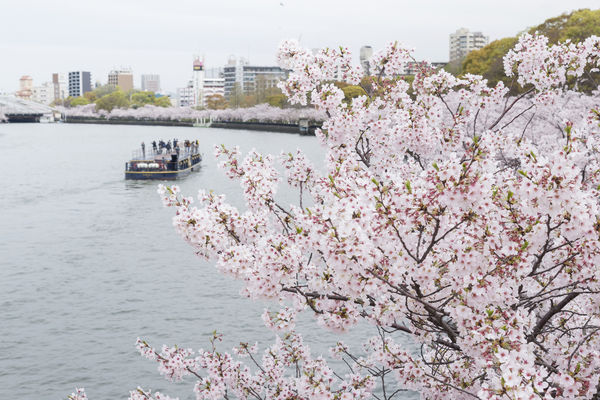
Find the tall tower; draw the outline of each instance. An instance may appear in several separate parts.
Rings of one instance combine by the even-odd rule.
[[[198,107],[204,107],[204,67],[203,62],[198,58],[196,58],[193,63],[193,79],[194,101],[194,105]]]

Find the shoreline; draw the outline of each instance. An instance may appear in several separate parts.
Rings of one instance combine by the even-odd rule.
[[[316,124],[310,125],[302,132],[299,124],[292,124],[280,123],[229,121],[217,121],[211,123],[210,128],[233,129],[289,133],[315,136],[315,130],[322,126]],[[89,117],[70,117],[63,123],[97,124],[120,125],[164,126],[170,126],[193,127],[195,121],[159,120],[145,120],[123,119],[105,119]]]

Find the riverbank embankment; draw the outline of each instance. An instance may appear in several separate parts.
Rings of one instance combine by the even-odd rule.
[[[209,125],[212,128],[234,129],[260,131],[288,133],[293,133],[303,135],[315,135],[315,130],[321,126],[315,123],[302,126],[298,124],[246,121],[214,121]],[[91,124],[128,125],[161,126],[170,126],[193,127],[195,122],[191,120],[151,120],[129,119],[109,119],[89,117],[70,117],[64,122],[68,123]]]

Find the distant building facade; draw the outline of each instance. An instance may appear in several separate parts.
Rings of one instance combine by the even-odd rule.
[[[190,107],[195,106],[194,102],[195,92],[193,84],[193,81],[190,81],[186,87],[180,88],[177,89],[177,106],[182,107]]]
[[[229,64],[223,68],[224,88],[225,97],[229,98],[234,88],[244,94],[250,94],[254,92],[259,88],[268,88],[275,87],[279,81],[287,79],[288,71],[284,70],[277,66],[254,66],[248,65],[244,60],[240,61],[230,60]]]
[[[370,46],[362,46],[360,49],[360,63],[362,68],[365,75],[366,76],[370,76],[371,70],[370,72],[369,59],[372,57],[373,53],[373,48]]]
[[[44,82],[42,85],[33,87],[31,100],[45,105],[48,105],[54,101],[54,88],[52,82]]]
[[[449,35],[449,61],[454,62],[462,60],[470,52],[474,50],[480,49],[488,44],[489,40],[489,36],[485,36],[482,32],[471,32],[466,28],[459,28],[456,32]]]
[[[33,93],[33,79],[30,75],[25,75],[20,78],[19,83],[19,90],[15,93],[16,97],[26,100],[31,100]]]
[[[77,97],[82,96],[86,93],[92,91],[91,77],[91,73],[88,71],[74,71],[68,73],[68,83],[69,91],[68,89],[69,96],[73,97]]]
[[[198,102],[198,95],[194,80],[191,80],[186,87],[178,88],[177,91],[177,106],[182,107],[200,107],[205,108],[208,96],[217,95],[225,96],[224,85],[224,78],[204,78],[202,87],[203,93],[201,102]]]
[[[127,92],[133,89],[134,85],[133,84],[133,74],[131,70],[127,69],[122,69],[120,70],[113,70],[109,73],[108,78],[108,85],[114,86],[118,86],[122,91]]]
[[[204,78],[204,99],[202,107],[206,107],[206,99],[210,96],[219,95],[225,97],[225,78]]]
[[[142,74],[141,77],[141,86],[143,91],[150,91],[156,93],[160,92],[161,91],[160,84],[160,76],[156,74]]]
[[[53,95],[54,101],[58,102],[62,102],[65,98],[69,96],[69,92],[68,79],[67,74],[61,73],[53,73],[52,75]]]

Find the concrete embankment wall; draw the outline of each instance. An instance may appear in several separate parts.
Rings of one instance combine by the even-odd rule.
[[[217,122],[212,122],[211,128],[237,129],[263,131],[301,134],[314,135],[316,129],[320,127],[319,125],[309,125],[307,133],[302,133],[298,124],[287,124],[277,123],[255,122],[221,121]],[[96,124],[136,125],[176,126],[182,126],[191,127],[195,123],[192,121],[152,120],[141,120],[107,119],[87,117],[70,117],[64,122],[71,123]]]
[[[301,132],[298,124],[290,124],[272,123],[256,122],[221,121],[217,122],[213,122],[211,125],[212,128],[239,129],[250,130],[274,132],[291,133],[311,135],[314,135],[315,129],[321,126],[313,125],[309,126],[308,132]]]

